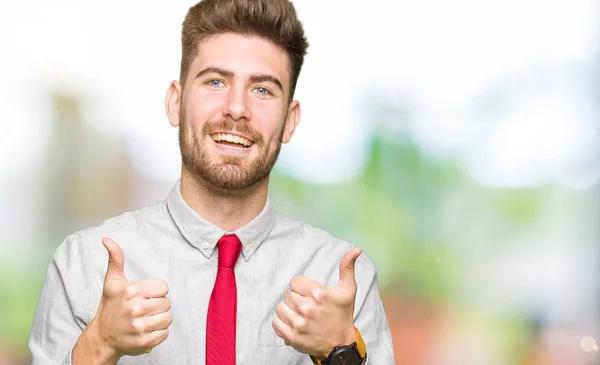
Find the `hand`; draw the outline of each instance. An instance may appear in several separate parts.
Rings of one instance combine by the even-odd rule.
[[[354,305],[357,288],[354,273],[355,262],[362,250],[357,248],[350,251],[342,258],[339,269],[339,282],[336,286],[331,288],[325,287],[306,277],[295,276],[290,283],[290,290],[285,293],[283,302],[277,305],[276,310],[277,317],[271,323],[277,335],[283,339],[286,345],[290,346],[300,352],[315,356],[322,359],[326,358],[335,346],[349,345],[356,340],[353,319]]]
[[[169,334],[168,327],[172,322],[172,316],[169,311],[171,306],[170,301],[166,296],[168,292],[168,284],[160,279],[151,279],[129,282],[124,274],[124,256],[120,247],[112,239],[105,238],[101,241],[109,253],[109,259],[103,289],[102,299],[95,317],[90,323],[90,327],[94,328],[97,336],[103,343],[117,358],[126,355],[138,355],[151,352],[152,348],[164,341]]]

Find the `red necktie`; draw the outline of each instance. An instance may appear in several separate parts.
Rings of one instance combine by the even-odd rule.
[[[215,284],[210,299],[208,309],[206,335],[206,365],[236,365],[236,328],[237,294],[234,267],[241,251],[241,243],[237,235],[231,234],[222,236],[218,243],[218,269]]]

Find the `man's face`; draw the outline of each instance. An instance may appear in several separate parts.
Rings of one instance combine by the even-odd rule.
[[[179,137],[183,162],[188,169],[215,187],[228,190],[245,189],[267,178],[277,159],[282,142],[289,142],[299,118],[299,106],[296,101],[289,105],[290,80],[287,55],[282,49],[261,38],[226,33],[211,37],[201,43],[197,58],[192,62],[181,97],[179,109]]]

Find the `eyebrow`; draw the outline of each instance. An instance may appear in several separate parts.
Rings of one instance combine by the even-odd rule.
[[[249,80],[253,83],[257,83],[268,82],[275,84],[279,88],[282,93],[283,91],[283,86],[280,80],[276,77],[270,75],[264,74],[259,74],[257,75],[251,75]],[[217,74],[227,78],[231,78],[234,76],[234,72],[217,67],[210,66],[202,70],[196,75],[196,79],[201,77],[204,75],[211,73]]]
[[[252,83],[258,83],[269,82],[274,84],[279,88],[281,92],[283,92],[283,88],[282,84],[279,80],[279,79],[273,76],[267,75],[251,75],[250,79]]]
[[[213,73],[221,75],[225,77],[231,78],[234,75],[232,71],[225,70],[217,67],[207,67],[199,72],[196,76],[196,79],[199,78],[204,75],[209,73]]]

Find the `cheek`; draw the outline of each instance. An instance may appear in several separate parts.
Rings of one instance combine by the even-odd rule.
[[[206,121],[211,120],[222,110],[222,96],[213,94],[211,95],[196,93],[191,95],[186,101],[186,116],[189,123],[195,126],[202,126]]]
[[[285,122],[285,112],[281,110],[281,106],[267,103],[256,103],[253,107],[252,111],[253,127],[264,136],[265,141],[273,141],[278,139]]]

